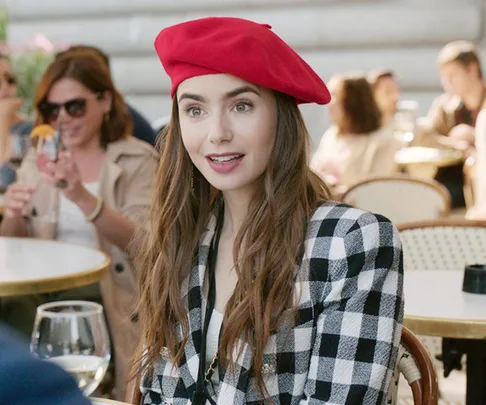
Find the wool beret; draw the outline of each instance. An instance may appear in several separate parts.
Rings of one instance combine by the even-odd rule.
[[[331,98],[327,86],[311,67],[286,43],[271,30],[271,26],[239,18],[227,17],[209,17],[180,23],[163,29],[156,38],[154,44],[156,52],[164,68],[171,80],[171,96],[174,97],[178,87],[184,80],[197,76],[215,74],[230,74],[257,85],[263,86],[294,97],[298,103],[308,103],[327,104]]]

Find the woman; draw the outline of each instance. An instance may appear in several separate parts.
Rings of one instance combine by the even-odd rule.
[[[10,184],[15,181],[16,176],[15,172],[17,168],[11,160],[22,157],[23,152],[24,142],[32,128],[32,123],[19,110],[22,104],[22,100],[16,96],[17,90],[17,78],[13,72],[8,57],[0,54],[0,191],[3,191]],[[12,134],[15,134],[16,138],[12,138]]]
[[[391,129],[381,127],[381,114],[375,101],[369,83],[363,75],[335,75],[331,80],[329,86],[334,98],[329,107],[330,114],[334,125],[325,132],[313,157],[311,167],[318,174],[331,186],[337,186],[344,189],[367,178],[374,176],[389,176],[397,173],[397,167],[395,160],[395,153],[402,145],[393,135]]]
[[[150,191],[156,166],[156,157],[153,147],[132,137],[130,117],[122,98],[114,86],[107,68],[91,55],[86,53],[78,53],[59,58],[48,67],[40,82],[35,97],[38,119],[36,124],[46,123],[62,131],[62,141],[67,151],[60,153],[57,163],[51,162],[43,166],[43,179],[53,185],[63,179],[66,187],[60,189],[59,213],[57,227],[57,240],[99,248],[111,255],[112,264],[110,274],[100,283],[101,294],[109,325],[114,348],[116,383],[116,397],[122,399],[127,379],[128,361],[140,339],[136,318],[130,318],[136,298],[136,282],[129,256],[129,246],[134,234],[148,207]],[[23,182],[10,185],[5,195],[4,218],[0,228],[1,234],[11,236],[28,236],[28,223],[22,215],[42,217],[48,208],[49,187],[43,187],[36,192],[37,187],[31,185],[38,183],[41,176],[37,167],[35,153],[30,153],[24,160],[18,174]],[[89,294],[91,299],[96,299],[96,289],[85,288],[75,294],[70,292],[61,298],[76,296],[84,298]]]
[[[309,137],[297,104],[309,102],[324,104],[331,99],[325,85],[306,63],[267,26],[236,18],[206,18],[164,28],[155,41],[155,49],[172,82],[173,112],[168,128],[164,132],[163,154],[159,168],[150,220],[151,229],[139,260],[142,326],[141,388],[144,404],[223,404],[290,403],[381,404],[395,363],[402,319],[402,279],[401,248],[396,230],[387,219],[349,207],[329,202],[326,187],[306,166]]]
[[[400,100],[400,88],[395,74],[389,70],[374,70],[368,74],[367,78],[372,90],[375,101],[381,113],[381,127],[387,127],[392,126],[397,108],[398,103]]]
[[[141,299],[138,312],[143,317],[140,368],[143,404],[219,404],[294,403],[381,404],[396,360],[402,317],[402,277],[401,248],[396,230],[387,219],[329,201],[325,185],[307,167],[308,134],[297,104],[311,102],[326,104],[330,98],[327,87],[311,68],[267,26],[236,18],[206,18],[172,26],[161,31],[155,42],[156,51],[172,83],[173,108],[170,123],[163,133],[163,154],[159,168],[150,219],[151,228],[139,259]]]

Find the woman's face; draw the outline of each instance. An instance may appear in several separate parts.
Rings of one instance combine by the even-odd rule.
[[[79,82],[71,78],[63,78],[56,82],[51,88],[47,96],[46,103],[38,107],[43,115],[45,121],[56,129],[62,123],[61,127],[64,145],[68,148],[72,148],[81,147],[96,140],[99,141],[101,134],[101,129],[105,115],[111,110],[111,94],[107,92],[96,94]]]
[[[392,77],[382,77],[377,83],[375,88],[374,93],[375,100],[382,114],[386,116],[391,116],[396,112],[398,103],[400,98],[400,89],[396,80]]]
[[[449,62],[440,67],[439,70],[442,87],[448,93],[456,96],[463,97],[471,91],[471,89],[478,85],[478,75],[477,71],[478,69],[476,64],[470,64],[467,68],[458,62]]]
[[[336,79],[332,79],[329,83],[328,87],[331,94],[331,101],[328,105],[328,109],[329,117],[333,125],[338,125],[342,120],[344,114],[342,104],[342,84]]]
[[[216,74],[194,77],[186,80],[178,86],[177,95],[181,130],[183,143],[193,163],[212,186],[222,191],[243,190],[251,190],[267,168],[275,141],[277,129],[277,110],[275,97],[272,91],[258,86],[228,74]]]
[[[15,76],[12,71],[9,61],[0,57],[0,99],[10,98],[15,97],[17,89],[17,84],[16,86],[17,81]]]

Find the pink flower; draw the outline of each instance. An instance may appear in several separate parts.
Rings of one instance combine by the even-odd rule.
[[[55,48],[54,44],[43,34],[42,33],[38,33],[34,38],[34,39],[32,43],[34,47],[39,48],[45,51],[46,52],[50,53],[54,52]]]

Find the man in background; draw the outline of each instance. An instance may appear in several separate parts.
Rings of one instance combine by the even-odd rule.
[[[437,61],[441,83],[445,93],[436,99],[429,110],[428,117],[435,139],[439,144],[456,149],[465,151],[474,146],[476,119],[485,101],[486,92],[478,50],[472,42],[466,41],[455,41],[448,44],[440,51]],[[463,167],[462,163],[439,169],[436,179],[446,186],[451,194],[453,208],[464,207],[465,203],[463,191],[464,184]]]
[[[155,146],[157,134],[150,124],[140,113],[127,103],[126,104],[133,119],[133,135],[137,138]],[[57,58],[67,53],[79,51],[86,52],[92,52],[96,54],[98,58],[104,62],[110,70],[110,61],[107,54],[97,47],[85,45],[73,45],[66,50],[58,53],[55,58]]]

